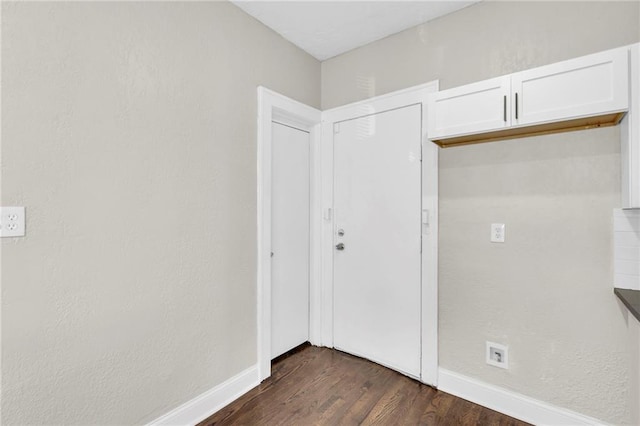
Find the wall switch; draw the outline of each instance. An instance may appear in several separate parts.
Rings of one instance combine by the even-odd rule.
[[[0,237],[20,237],[25,235],[25,207],[0,207]]]
[[[486,344],[486,363],[490,365],[505,369],[508,369],[508,348],[507,346],[487,341]]]
[[[499,223],[494,223],[492,224],[491,225],[491,233],[490,240],[491,242],[504,243],[505,239],[505,224]]]

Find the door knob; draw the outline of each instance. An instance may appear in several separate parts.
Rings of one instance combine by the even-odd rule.
[[[340,243],[335,246],[337,250],[341,251],[345,249],[344,243]]]

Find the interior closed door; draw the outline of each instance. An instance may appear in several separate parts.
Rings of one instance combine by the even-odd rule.
[[[309,336],[309,246],[310,230],[309,200],[310,165],[309,150],[310,138],[308,132],[274,122],[272,126],[272,287],[272,301],[271,358],[276,357],[308,340]]]
[[[334,124],[334,198],[335,218],[334,283],[334,347],[364,357],[414,377],[420,377],[421,355],[421,148],[421,105],[414,105]]]

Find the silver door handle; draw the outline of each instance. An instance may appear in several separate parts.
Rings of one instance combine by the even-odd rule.
[[[344,244],[345,243],[340,243],[335,246],[337,250],[342,251],[343,251],[345,247]]]

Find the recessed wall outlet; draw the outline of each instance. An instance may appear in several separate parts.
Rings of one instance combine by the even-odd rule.
[[[507,346],[487,341],[486,344],[486,363],[490,365],[505,369],[508,369],[508,348]]]
[[[0,207],[0,237],[20,237],[25,235],[25,207]]]
[[[505,224],[501,223],[495,223],[491,224],[491,232],[490,241],[493,242],[500,243],[504,243],[505,239]]]

